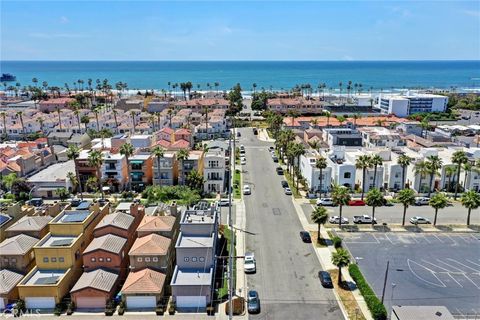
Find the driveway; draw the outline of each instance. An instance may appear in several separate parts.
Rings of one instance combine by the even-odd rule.
[[[253,194],[244,196],[247,220],[246,227],[246,250],[255,252],[257,263],[257,273],[247,276],[248,289],[256,289],[259,293],[262,309],[261,314],[249,317],[254,319],[342,319],[343,316],[332,292],[321,287],[317,274],[320,269],[320,264],[311,244],[304,244],[298,235],[302,228],[290,196],[284,194],[280,182],[283,178],[275,173],[275,166],[268,151],[269,143],[260,141],[254,136],[251,128],[242,128],[240,143],[245,145],[247,164],[242,166],[243,174],[243,181],[251,186]]]

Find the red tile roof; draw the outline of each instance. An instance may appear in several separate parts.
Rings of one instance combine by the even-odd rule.
[[[147,294],[156,293],[160,294],[163,290],[164,285],[166,276],[162,273],[161,273],[148,268],[138,271],[131,271],[128,276],[125,282],[121,291],[122,294],[140,294],[142,293]]]

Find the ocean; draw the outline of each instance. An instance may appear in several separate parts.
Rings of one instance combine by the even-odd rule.
[[[51,86],[63,86],[67,82],[71,89],[78,79],[84,79],[86,88],[87,79],[93,79],[93,84],[98,79],[108,79],[111,84],[120,81],[128,83],[128,89],[168,89],[168,82],[175,83],[191,81],[195,90],[207,90],[207,82],[214,88],[215,81],[219,83],[218,90],[228,89],[237,83],[241,84],[243,90],[248,91],[252,89],[252,84],[257,83],[257,91],[263,88],[277,90],[290,88],[298,84],[310,83],[315,90],[319,83],[325,83],[328,88],[338,89],[338,84],[342,81],[344,91],[348,82],[361,83],[364,93],[371,88],[376,91],[409,88],[447,88],[456,87],[458,91],[480,88],[480,60],[476,61],[0,61],[0,73],[13,73],[22,86],[32,84],[32,78],[37,77],[40,86],[44,80]]]

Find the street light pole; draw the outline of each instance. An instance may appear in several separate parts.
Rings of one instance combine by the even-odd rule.
[[[229,221],[228,221],[230,232],[230,237],[229,260],[229,320],[233,319],[233,265],[234,237],[233,225],[232,212],[232,201],[233,183],[233,179],[235,171],[235,159],[236,161],[235,152],[235,129],[233,125],[233,129],[230,135],[229,143],[230,155],[230,159],[233,159],[233,163],[230,163],[231,170],[230,174],[229,185]],[[232,147],[232,135],[233,137],[233,150]]]
[[[389,261],[388,259],[387,264],[386,270],[385,274],[383,287],[381,299],[381,300],[382,305],[384,301],[385,291],[388,276],[389,266]]]

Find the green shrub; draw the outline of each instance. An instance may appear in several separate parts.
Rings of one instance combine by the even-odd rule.
[[[385,307],[378,298],[365,279],[362,274],[357,264],[349,264],[349,272],[351,276],[355,282],[363,297],[372,315],[373,319],[378,320],[387,320],[387,312]]]
[[[333,244],[335,248],[341,248],[342,246],[342,239],[340,237],[336,236],[335,235],[332,239]]]

